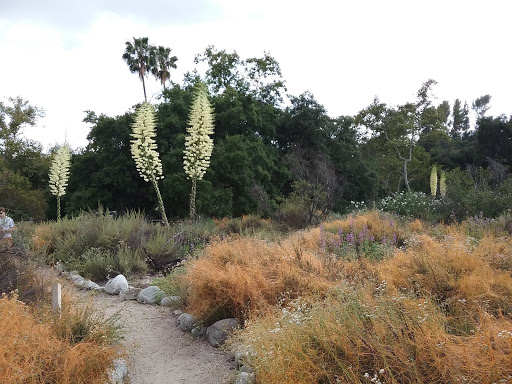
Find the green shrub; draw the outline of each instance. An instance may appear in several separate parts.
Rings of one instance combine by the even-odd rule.
[[[489,218],[493,218],[497,217],[512,206],[512,176],[498,184],[492,182],[492,171],[480,168],[464,171],[456,168],[447,173],[447,195],[452,201],[452,210],[457,219],[461,220],[467,217],[481,216]]]
[[[379,209],[385,211],[394,213],[398,215],[410,218],[417,218],[428,222],[447,221],[449,218],[451,204],[451,200],[445,198],[437,199],[422,192],[400,192],[382,199],[378,204]]]

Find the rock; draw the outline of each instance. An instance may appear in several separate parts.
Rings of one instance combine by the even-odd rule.
[[[75,285],[79,287],[83,287],[85,280],[82,276],[75,274],[69,276],[70,279]]]
[[[139,292],[140,294],[141,288],[129,287],[128,289],[124,289],[120,291],[119,295],[121,300],[137,300],[137,299]]]
[[[121,358],[119,358],[114,360],[113,365],[114,363],[114,367],[113,370],[109,372],[110,382],[112,384],[120,384],[124,383],[124,380],[128,372],[127,367],[126,361]]]
[[[178,317],[179,324],[179,328],[184,332],[191,332],[192,330],[195,326],[197,322],[197,321],[191,314],[183,313]]]
[[[229,318],[227,319],[220,320],[209,326],[207,330],[206,334],[210,343],[214,347],[218,347],[223,344],[229,335],[232,331],[240,326],[240,324],[238,320],[234,318]]]
[[[254,373],[242,372],[240,372],[237,376],[235,380],[235,384],[254,384],[255,382],[255,377]]]
[[[183,315],[183,311],[179,309],[178,310],[174,310],[173,313],[175,316],[180,316],[182,313]]]
[[[90,280],[85,280],[81,286],[88,290],[99,290],[101,287],[97,284],[93,282]]]
[[[59,274],[63,274],[64,270],[64,268],[62,264],[60,263],[56,263],[54,267],[54,270]]]
[[[207,328],[202,326],[196,326],[191,330],[191,334],[196,337],[201,337],[205,335],[207,330]]]
[[[117,295],[119,294],[121,290],[129,288],[128,283],[126,279],[123,275],[117,275],[116,277],[112,279],[107,282],[104,288],[105,292],[106,292],[112,295]]]
[[[137,296],[137,300],[142,303],[151,304],[155,304],[161,299],[164,294],[164,293],[159,287],[155,286],[151,286],[141,290]]]
[[[252,373],[254,373],[254,370],[248,365],[245,364],[241,366],[240,369],[241,372]]]
[[[160,305],[164,307],[176,307],[180,306],[182,301],[181,297],[177,296],[166,296],[161,299]]]

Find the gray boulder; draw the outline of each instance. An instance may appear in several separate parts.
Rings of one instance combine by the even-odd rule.
[[[82,287],[88,290],[101,290],[101,287],[97,284],[93,282],[90,280],[86,280],[82,283]]]
[[[120,384],[124,383],[124,380],[128,372],[127,365],[125,360],[121,358],[119,358],[114,360],[113,365],[114,365],[113,369],[109,372],[110,379],[110,383],[113,384]]]
[[[121,300],[137,300],[138,295],[141,290],[141,288],[129,287],[128,289],[124,289],[120,291],[119,295]]]
[[[255,382],[255,377],[254,373],[242,372],[240,372],[237,376],[235,380],[235,384],[254,384]]]
[[[214,347],[218,347],[225,342],[229,335],[232,331],[240,326],[240,324],[238,320],[234,318],[229,318],[227,319],[220,320],[209,326],[207,330],[206,334],[210,343]]]
[[[107,282],[104,288],[104,291],[112,295],[117,295],[119,294],[121,290],[129,288],[128,283],[126,279],[123,275],[117,275],[116,277],[112,279]]]
[[[179,324],[179,328],[184,332],[191,332],[194,327],[196,326],[197,321],[198,320],[191,315],[192,314],[182,313],[178,318]]]
[[[142,289],[137,296],[137,301],[148,304],[155,304],[161,299],[164,294],[164,293],[159,287],[155,286],[149,286],[149,287]]]
[[[85,279],[81,276],[77,274],[72,274],[74,275],[70,275],[69,278],[75,285],[79,287],[83,287],[83,285],[85,281]]]

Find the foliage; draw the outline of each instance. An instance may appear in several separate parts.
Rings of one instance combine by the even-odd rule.
[[[301,236],[293,236],[278,243],[267,243],[259,239],[238,238],[215,241],[206,248],[202,257],[186,264],[186,273],[182,280],[188,288],[187,309],[208,324],[224,317],[235,316],[242,320],[261,314],[270,313],[280,298],[284,300],[294,299],[300,296],[307,297],[322,296],[333,283],[328,280],[329,272],[325,260],[319,258],[307,247],[314,244],[315,235],[309,234]]]
[[[393,213],[397,215],[414,218],[418,218],[429,222],[433,222],[442,220],[446,220],[449,218],[451,206],[451,200],[442,198],[437,199],[422,192],[400,192],[384,198],[378,202],[377,206],[384,211]]]
[[[490,218],[495,218],[507,210],[512,204],[512,178],[508,177],[502,182],[497,184],[493,182],[492,170],[481,168],[470,167],[464,172],[457,168],[446,173],[447,183],[447,197],[452,200],[452,214],[459,220],[480,215]]]
[[[52,263],[60,261],[70,270],[76,270],[86,277],[90,278],[94,277],[99,281],[118,273],[123,273],[128,277],[145,273],[150,269],[154,272],[168,273],[184,259],[202,248],[218,231],[214,221],[200,218],[192,222],[177,222],[168,227],[148,223],[142,214],[134,212],[115,218],[100,214],[86,213],[72,219],[65,219],[40,228],[38,241],[45,251],[47,260]]]
[[[0,354],[4,357],[0,362],[0,374],[2,378],[8,378],[9,382],[24,383],[80,383],[84,384],[103,383],[108,380],[108,372],[111,367],[113,358],[119,356],[116,346],[110,343],[109,333],[101,332],[110,329],[110,325],[97,321],[89,315],[85,323],[76,318],[78,322],[73,325],[82,324],[88,327],[81,330],[90,332],[87,334],[83,333],[81,339],[75,339],[71,334],[61,335],[56,331],[57,324],[66,324],[71,318],[68,311],[64,310],[60,318],[52,317],[42,322],[27,306],[14,297],[10,299],[3,296],[0,300],[0,318],[2,318]],[[68,331],[76,332],[76,328]]]
[[[253,312],[243,328],[230,339],[229,344],[241,357],[243,362],[254,368],[258,382],[273,383],[374,383],[383,382],[446,383],[459,382],[469,378],[485,383],[506,382],[512,375],[509,359],[511,352],[512,320],[510,316],[512,301],[510,268],[512,257],[509,235],[490,221],[479,223],[480,227],[495,230],[495,234],[485,234],[479,240],[466,237],[467,224],[431,228],[418,220],[408,223],[401,220],[389,225],[389,217],[370,212],[364,215],[326,223],[317,230],[316,245],[319,251],[337,237],[336,229],[342,227],[345,233],[352,226],[351,234],[366,228],[368,235],[396,232],[404,243],[387,257],[372,263],[337,259],[327,268],[330,274],[339,278],[324,295],[314,296],[308,295],[280,301],[262,316]],[[258,268],[264,272],[268,267],[264,259],[260,264],[251,265],[252,274]],[[232,253],[224,252],[226,257],[224,273],[231,267]],[[302,271],[300,281],[312,278]],[[313,249],[305,246],[302,250],[306,253]],[[427,231],[435,233],[437,237],[428,236]],[[226,292],[225,296],[232,297],[233,293]]]

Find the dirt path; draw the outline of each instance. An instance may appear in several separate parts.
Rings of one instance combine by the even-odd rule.
[[[128,366],[128,384],[225,384],[233,377],[234,365],[227,353],[212,347],[207,341],[194,338],[189,334],[182,332],[177,325],[177,319],[171,309],[153,305],[147,305],[132,301],[123,301],[117,296],[112,296],[102,292],[87,292],[76,289],[68,282],[63,289],[76,291],[81,300],[90,300],[96,308],[109,317],[118,312],[123,331],[124,339],[121,343],[126,347],[128,354],[127,360]]]

